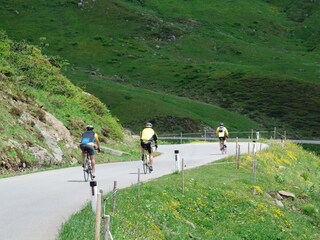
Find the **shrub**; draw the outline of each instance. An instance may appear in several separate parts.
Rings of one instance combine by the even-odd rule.
[[[309,215],[313,215],[317,213],[318,213],[318,209],[312,204],[308,203],[309,204],[305,204],[302,208],[302,209],[305,214],[311,216]]]
[[[17,107],[12,107],[10,111],[10,114],[13,116],[20,117],[22,115],[23,111]]]

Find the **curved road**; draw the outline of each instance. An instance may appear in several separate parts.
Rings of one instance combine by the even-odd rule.
[[[91,201],[91,189],[88,182],[83,181],[82,167],[75,167],[65,169],[42,172],[10,178],[0,179],[0,187],[1,191],[0,204],[0,240],[53,240],[57,237],[61,224],[68,220],[71,215],[81,209],[89,201]],[[205,143],[201,144],[165,145],[160,145],[158,150],[162,154],[155,158],[154,173],[146,175],[141,175],[141,181],[159,177],[175,171],[175,159],[174,150],[180,150],[180,159],[184,158],[186,169],[196,167],[222,158],[226,155],[221,155],[218,147],[218,143]],[[129,162],[122,162],[96,165],[96,178],[98,185],[98,189],[102,189],[105,193],[113,190],[113,182],[117,181],[119,188],[127,187],[137,183],[137,178],[138,168],[142,168],[141,161],[133,161]],[[228,143],[228,155],[235,155],[235,143]],[[242,152],[248,151],[248,143],[239,143]]]

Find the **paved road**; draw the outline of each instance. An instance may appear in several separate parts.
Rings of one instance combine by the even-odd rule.
[[[56,239],[60,227],[63,222],[67,221],[70,216],[79,210],[89,201],[91,201],[91,189],[88,183],[83,181],[82,169],[79,167],[43,172],[10,178],[0,179],[0,189],[1,193],[0,202],[0,240],[51,240]],[[185,159],[186,169],[191,168],[211,162],[225,157],[219,153],[218,143],[205,143],[203,144],[165,145],[159,146],[159,151],[161,155],[155,158],[154,173],[140,176],[142,181],[168,174],[175,171],[175,160],[174,150],[180,150],[179,157]],[[96,176],[97,174],[98,189],[102,189],[105,193],[111,191],[113,187],[113,182],[117,181],[119,188],[127,187],[137,182],[138,168],[142,167],[141,161],[126,162],[105,164],[97,165]],[[235,142],[228,145],[228,155],[235,155]],[[248,143],[240,143],[242,151],[248,148]]]

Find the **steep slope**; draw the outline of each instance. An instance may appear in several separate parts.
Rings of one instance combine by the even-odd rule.
[[[0,31],[0,104],[1,108],[0,123],[0,153],[1,157],[0,168],[0,174],[15,171],[25,170],[30,168],[47,167],[54,165],[67,165],[78,162],[79,156],[77,145],[81,132],[87,124],[94,124],[97,132],[101,135],[103,142],[115,140],[122,141],[125,135],[119,123],[111,115],[106,107],[95,97],[72,85],[70,81],[61,75],[59,68],[54,66],[49,62],[54,60],[43,57],[38,49],[23,42],[14,42],[8,39],[4,33]]]

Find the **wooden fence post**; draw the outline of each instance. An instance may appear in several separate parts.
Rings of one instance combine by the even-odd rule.
[[[109,239],[110,229],[109,231],[110,227],[110,216],[108,215],[104,215],[103,219],[104,217],[104,240],[108,240]]]
[[[184,195],[184,158],[182,158],[182,192]]]
[[[253,175],[254,184],[256,181],[256,150],[255,141],[253,144],[253,156],[252,154],[253,162],[253,171],[254,177]]]
[[[117,181],[114,181],[113,196],[112,194],[113,198],[113,205],[112,210],[113,208],[113,213],[117,212],[116,211],[116,199],[117,185]]]
[[[240,167],[240,145],[238,145],[237,156],[237,169],[241,168]]]
[[[100,240],[100,236],[101,220],[101,198],[102,200],[101,194],[102,196],[101,190],[97,195],[97,201],[96,214],[96,218],[95,235],[95,240]]]
[[[236,137],[236,159],[237,161],[238,149],[238,137]]]
[[[138,168],[138,200],[140,200],[140,168]]]

